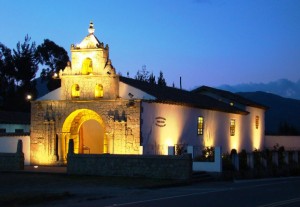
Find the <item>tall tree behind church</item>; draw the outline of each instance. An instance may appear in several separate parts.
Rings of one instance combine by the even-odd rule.
[[[28,102],[24,102],[27,94],[31,94],[35,98],[36,90],[35,85],[31,82],[35,77],[38,70],[38,62],[35,56],[36,46],[35,42],[31,42],[31,38],[27,35],[26,35],[23,43],[18,42],[16,48],[17,49],[13,49],[13,53],[14,71],[14,75],[16,83],[16,93],[12,100],[14,104],[19,110],[24,111],[29,111],[30,104]]]
[[[51,91],[55,89],[60,87],[60,80],[52,78],[54,74],[55,73],[59,73],[59,70],[65,68],[69,59],[67,52],[64,48],[59,46],[55,43],[52,41],[48,39],[44,39],[43,43],[37,47],[36,54],[37,59],[42,66],[42,70],[41,75],[42,80],[47,81],[47,86],[49,91]]]
[[[157,84],[160,86],[164,86],[163,87],[167,85],[166,82],[165,78],[163,77],[163,73],[164,72],[160,71],[159,76],[157,80]]]
[[[12,58],[11,50],[1,43],[0,44],[0,108],[5,108],[5,104],[7,103],[7,97],[11,96],[14,92],[15,87],[14,78],[14,66]]]

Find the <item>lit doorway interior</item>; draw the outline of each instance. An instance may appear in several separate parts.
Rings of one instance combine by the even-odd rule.
[[[103,127],[95,120],[90,119],[82,123],[79,129],[79,138],[80,142],[79,153],[86,154],[101,154],[105,152],[104,147],[104,136],[105,136]]]

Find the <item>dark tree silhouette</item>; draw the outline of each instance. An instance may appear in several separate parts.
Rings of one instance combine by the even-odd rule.
[[[167,85],[164,76],[163,78],[163,73],[161,70],[158,78],[157,83],[159,86],[166,86]]]
[[[148,80],[149,83],[152,84],[156,84],[155,76],[154,76],[153,72],[152,72],[149,77]]]
[[[13,78],[14,72],[14,66],[12,58],[11,50],[1,43],[0,44],[0,107],[1,109],[5,109],[12,104],[9,100],[9,96],[10,98],[14,93],[15,87],[14,76]]]
[[[20,111],[30,111],[30,104],[25,99],[27,94],[31,94],[34,98],[36,95],[36,91],[35,84],[31,82],[35,77],[38,70],[38,62],[35,56],[36,46],[35,42],[30,43],[31,39],[28,35],[26,35],[23,43],[18,42],[16,47],[13,51],[12,57],[14,65],[14,75],[16,83],[16,90],[14,96],[10,101],[14,103],[14,107],[16,107]]]
[[[38,62],[35,56],[36,51],[36,47],[35,42],[30,43],[31,38],[27,35],[25,37],[24,43],[21,44],[20,42],[17,43],[17,47],[13,51],[13,59],[15,67],[15,75],[14,73],[15,78],[18,83],[19,86],[23,88],[29,92],[32,88],[31,84],[31,80],[36,77],[36,73],[38,70]]]
[[[136,75],[135,78],[137,80],[148,82],[149,78],[149,70],[148,72],[145,65],[143,65],[141,70],[138,70]]]
[[[42,71],[40,75],[42,79],[42,80],[46,80],[48,81],[47,86],[50,91],[51,91],[59,87],[60,87],[60,81],[52,78],[54,74],[54,73],[58,73],[60,69],[64,69],[66,66],[69,59],[68,55],[66,50],[58,45],[52,41],[48,39],[45,39],[43,43],[37,47],[36,54],[35,54],[38,61],[42,66],[43,67]]]

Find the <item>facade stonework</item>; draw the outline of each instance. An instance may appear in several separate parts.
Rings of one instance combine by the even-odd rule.
[[[71,45],[72,59],[72,63],[68,63],[67,67],[58,74],[61,81],[61,87],[56,90],[56,94],[53,98],[50,93],[31,103],[31,151],[30,156],[31,164],[50,165],[64,164],[67,162],[68,144],[70,139],[74,139],[74,147],[75,153],[85,154],[83,153],[101,154],[105,153],[116,154],[139,154],[140,148],[140,100],[132,100],[120,98],[119,93],[119,76],[117,75],[109,57],[109,50],[108,45],[104,46],[94,35],[93,23],[90,23],[89,33],[79,45]]]
[[[68,140],[72,138],[75,144],[75,152],[82,152],[81,141],[79,135],[79,127],[84,121],[92,119],[98,121],[100,125],[104,125],[104,131],[102,135],[105,140],[106,149],[100,153],[123,154],[138,154],[140,146],[140,103],[136,102],[134,107],[128,107],[128,101],[124,100],[106,100],[101,101],[37,101],[32,103],[31,144],[31,157],[30,159],[32,164],[62,164],[66,162]]]

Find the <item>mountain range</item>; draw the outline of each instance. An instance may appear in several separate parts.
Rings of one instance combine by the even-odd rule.
[[[300,99],[300,78],[298,81],[294,82],[291,81],[286,79],[278,79],[280,80],[270,82],[268,83],[249,83],[233,85],[222,85],[216,88],[218,88],[224,90],[225,90],[236,93],[237,92],[248,92],[263,91],[269,93],[275,94],[286,98]]]
[[[265,116],[265,133],[268,135],[300,135],[300,80],[293,82],[289,80],[285,79],[279,79],[279,80],[267,83],[253,83],[233,85],[223,85],[217,88],[239,94],[244,97],[264,105],[268,107]]]
[[[268,107],[265,114],[265,133],[268,135],[300,135],[300,100],[282,97],[274,94],[260,91],[261,92],[241,92],[237,93],[237,94],[261,104],[262,104]]]

